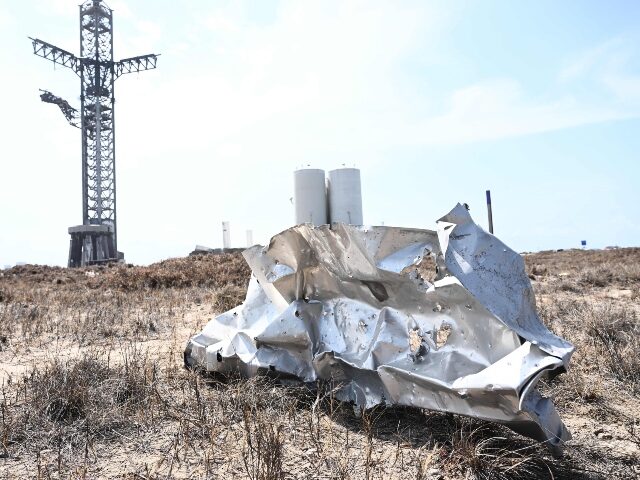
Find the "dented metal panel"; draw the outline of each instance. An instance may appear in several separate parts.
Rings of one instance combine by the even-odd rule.
[[[254,246],[243,253],[253,272],[245,303],[211,320],[201,333],[190,340],[184,356],[188,364],[202,364],[208,371],[225,372],[239,370],[245,375],[256,375],[260,369],[271,369],[306,382],[329,378],[341,384],[337,397],[367,409],[381,403],[406,405],[450,412],[505,423],[515,431],[547,443],[556,454],[569,436],[550,399],[542,398],[535,387],[541,376],[564,372],[574,347],[548,331],[537,316],[533,292],[521,256],[476,225],[465,208],[459,205],[439,221],[436,231],[388,227],[366,227],[338,224],[315,227],[309,224],[296,226],[273,237],[268,247]],[[439,270],[433,285],[409,268],[419,264],[426,255],[433,255]]]

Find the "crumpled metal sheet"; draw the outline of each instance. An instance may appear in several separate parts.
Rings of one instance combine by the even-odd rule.
[[[341,384],[337,397],[367,409],[381,403],[406,405],[461,414],[503,423],[522,434],[547,443],[554,453],[560,453],[563,442],[570,438],[550,399],[543,398],[535,388],[540,377],[564,372],[574,347],[547,330],[536,313],[534,296],[521,256],[475,224],[465,208],[459,205],[437,222],[437,231],[389,227],[368,227],[337,224],[314,227],[308,224],[293,227],[273,237],[268,247],[255,246],[242,253],[253,271],[245,303],[211,320],[200,334],[191,339],[184,354],[187,365],[199,364],[212,373],[238,371],[250,377],[265,368],[307,382],[329,378]],[[433,284],[420,278],[411,267],[419,264],[429,253],[435,256],[439,271]]]

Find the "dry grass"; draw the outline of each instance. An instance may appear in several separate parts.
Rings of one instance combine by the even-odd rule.
[[[21,266],[5,271],[0,279],[0,298],[3,306],[0,310],[0,338],[6,338],[6,343],[17,337],[28,342],[49,342],[55,339],[71,337],[82,344],[90,344],[104,338],[142,338],[161,333],[193,304],[210,304],[220,312],[243,301],[250,272],[240,254],[215,256],[210,255],[168,260],[147,267],[105,266],[74,269],[40,266]]]
[[[528,273],[536,279],[564,279],[569,282],[573,282],[583,287],[596,287],[600,288],[612,285],[637,289],[640,284],[640,248],[625,248],[612,250],[584,250],[574,249],[557,252],[549,251],[524,255]]]
[[[55,360],[22,376],[12,388],[4,388],[2,394],[2,443],[6,454],[11,450],[40,451],[56,446],[59,454],[66,457],[58,459],[58,464],[68,464],[82,450],[87,456],[90,446],[97,441],[106,441],[142,422],[153,421],[153,415],[154,390],[157,379],[157,365],[142,356],[138,350],[127,351],[123,363],[113,365],[96,352],[88,353],[68,363]]]
[[[334,399],[334,386],[326,382],[310,387],[282,385],[266,377],[249,379],[217,377],[183,369],[181,356],[185,341],[213,315],[242,301],[250,272],[239,255],[205,256],[171,260],[147,267],[98,267],[74,270],[28,266],[11,269],[0,277],[0,363],[2,370],[0,478],[247,478],[259,480],[303,478],[367,479],[406,478],[427,479],[632,478],[637,475],[640,413],[638,300],[640,249],[628,249],[609,252],[577,251],[526,255],[528,273],[533,277],[542,316],[550,328],[578,345],[570,372],[547,383],[544,390],[554,396],[575,437],[568,445],[564,459],[552,459],[541,446],[502,427],[452,415],[407,408],[376,408],[362,413]]]

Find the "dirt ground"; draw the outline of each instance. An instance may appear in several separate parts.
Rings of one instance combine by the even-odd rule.
[[[214,315],[242,302],[250,273],[240,255],[198,256],[165,261],[148,267],[118,266],[70,269],[27,265],[0,272],[0,415],[0,478],[248,478],[252,479],[333,478],[351,479],[564,478],[640,478],[640,249],[621,249],[606,251],[571,251],[524,254],[541,316],[549,328],[577,345],[570,371],[541,386],[544,394],[552,397],[573,436],[560,460],[552,458],[544,447],[496,425],[452,415],[407,408],[378,408],[360,413],[332,398],[332,385],[320,384],[316,388],[284,386],[267,379],[216,378],[182,368],[185,342]]]

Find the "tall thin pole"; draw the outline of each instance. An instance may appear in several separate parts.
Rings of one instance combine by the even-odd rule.
[[[492,210],[491,195],[490,190],[487,190],[486,193],[487,209],[488,213],[489,231],[492,235],[494,233],[493,222],[492,214]]]

